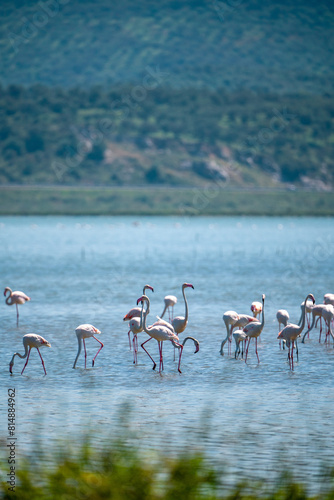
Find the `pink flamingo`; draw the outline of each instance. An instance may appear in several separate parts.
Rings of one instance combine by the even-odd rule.
[[[243,356],[243,350],[244,352],[243,346],[243,342],[246,342],[247,338],[248,338],[246,333],[241,329],[237,329],[233,334],[233,337],[235,341],[236,345],[235,355],[235,359],[237,359],[237,358],[240,353],[240,343],[242,346],[242,358]]]
[[[301,325],[289,324],[282,329],[279,333],[277,338],[280,340],[285,340],[289,350],[288,356],[291,369],[293,370],[293,350],[296,342],[296,346],[297,360],[298,362],[298,352],[297,339],[301,334],[303,330],[305,325],[307,304],[307,300],[310,299],[314,305],[315,301],[313,294],[308,294],[304,302],[303,309],[304,315],[303,313],[302,321]],[[290,346],[291,348],[291,354],[290,351]]]
[[[240,317],[239,316],[235,311],[226,311],[223,315],[223,320],[225,324],[227,332],[227,336],[223,340],[221,344],[220,353],[223,357],[224,354],[223,349],[225,344],[229,339],[232,334],[232,331],[233,327]]]
[[[308,300],[306,304],[306,313],[307,313],[306,317],[308,328],[310,327],[310,314],[311,316],[313,306],[312,301]],[[298,322],[298,325],[300,325],[302,321],[304,313],[304,302],[302,302],[300,308],[301,306],[301,314],[300,318]]]
[[[252,322],[245,326],[243,330],[244,332],[247,336],[249,338],[248,343],[246,350],[245,362],[247,362],[247,359],[250,342],[252,338],[255,338],[255,351],[258,359],[258,363],[260,362],[257,349],[257,339],[260,335],[263,329],[264,325],[264,306],[265,296],[263,293],[262,298],[262,319],[261,323],[259,322]]]
[[[334,316],[334,306],[331,304],[326,304],[322,311],[322,317],[324,320],[327,326],[327,330],[326,334],[325,343],[327,343],[327,338],[331,335],[334,341],[334,335],[331,328],[331,324],[333,320]]]
[[[253,313],[253,316],[256,318],[262,311],[262,303],[257,301],[253,301],[251,305],[251,308],[250,308]]]
[[[171,323],[173,319],[173,309],[175,305],[177,302],[177,297],[176,297],[172,295],[168,295],[164,297],[164,301],[165,305],[162,313],[160,317],[162,319],[167,309],[168,309],[169,318],[169,322]]]
[[[82,324],[77,327],[75,331],[77,336],[78,344],[78,350],[76,358],[74,362],[73,368],[75,368],[78,359],[81,352],[82,346],[81,340],[83,342],[85,354],[85,369],[86,365],[87,354],[85,344],[85,338],[93,337],[96,341],[100,343],[101,347],[100,347],[92,361],[92,366],[94,366],[95,360],[97,356],[100,351],[105,345],[93,335],[102,333],[91,324]]]
[[[334,306],[334,294],[330,293],[328,293],[324,295],[324,304],[330,304]]]
[[[276,316],[279,326],[279,331],[281,331],[281,325],[283,325],[283,327],[287,326],[290,317],[288,311],[284,310],[285,309],[281,309],[277,311]],[[285,347],[285,342],[283,339],[283,350]],[[281,347],[281,339],[279,343],[280,349]]]
[[[180,316],[175,317],[172,321],[172,325],[177,335],[178,335],[184,331],[187,325],[188,319],[188,303],[186,298],[185,291],[186,288],[190,288],[194,289],[193,285],[189,283],[183,283],[182,288],[182,294],[184,299],[185,307],[185,315],[184,317]]]
[[[17,318],[17,324],[18,326],[19,319],[18,304],[23,304],[26,302],[32,300],[25,293],[20,291],[16,291],[12,292],[12,290],[8,287],[6,287],[4,291],[4,295],[6,298],[6,295],[9,291],[9,295],[6,299],[6,304],[10,306],[15,304],[16,306]]]
[[[25,351],[24,356],[19,353],[15,353],[12,358],[9,364],[9,370],[12,375],[12,370],[14,363],[14,359],[16,355],[23,359],[27,357],[26,362],[22,370],[21,375],[22,375],[28,363],[31,349],[36,348],[39,354],[45,374],[46,375],[46,371],[43,359],[39,350],[40,347],[51,347],[51,344],[41,336],[36,334],[31,333],[23,336],[23,344]]]
[[[156,364],[152,357],[145,348],[144,345],[153,338],[157,340],[159,349],[160,359],[159,372],[160,374],[163,369],[162,343],[167,340],[172,342],[172,344],[180,350],[178,367],[178,371],[181,373],[180,365],[183,348],[183,344],[180,344],[178,336],[168,327],[164,324],[157,323],[148,327],[146,323],[147,315],[147,310],[144,312],[142,308],[143,322],[143,330],[151,337],[140,345],[153,362],[153,371],[156,367]],[[137,304],[141,301],[147,301],[147,308],[149,308],[150,302],[147,296],[143,295],[137,300]]]
[[[324,304],[317,304],[313,306],[311,310],[312,316],[312,322],[311,326],[308,327],[308,329],[304,335],[302,341],[304,344],[306,335],[309,335],[310,331],[314,328],[316,320],[316,319],[320,319],[320,328],[319,343],[321,339],[322,328],[321,319],[323,309],[327,306]]]

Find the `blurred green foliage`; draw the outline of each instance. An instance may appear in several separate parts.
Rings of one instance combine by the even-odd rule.
[[[283,95],[240,90],[176,89],[164,87],[149,90],[142,87],[142,94],[132,86],[61,89],[37,85],[27,88],[16,84],[0,88],[0,184],[61,184],[78,185],[137,186],[151,184],[162,184],[174,186],[202,186],[210,181],[235,186],[252,186],[273,187],[293,183],[317,190],[332,188],[334,180],[334,101],[332,95]]]
[[[32,460],[21,460],[16,472],[15,491],[9,491],[5,479],[0,484],[0,499],[5,500],[58,500],[62,499],[99,500],[220,500],[253,500],[257,499],[270,500],[334,500],[334,475],[331,470],[322,477],[322,485],[317,489],[322,492],[309,496],[306,487],[293,480],[292,476],[287,473],[277,479],[276,483],[269,481],[240,480],[235,486],[228,485],[223,471],[206,461],[200,453],[187,451],[174,458],[161,456],[154,458],[140,454],[133,448],[123,443],[108,444],[101,450],[94,450],[89,444],[84,445],[74,454],[69,448],[53,455],[51,462],[47,462],[43,456],[36,457]],[[6,472],[4,465],[1,471]]]

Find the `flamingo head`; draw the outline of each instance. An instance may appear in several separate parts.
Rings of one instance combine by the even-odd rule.
[[[101,331],[94,327],[93,326],[94,333],[99,334],[101,334]]]
[[[199,343],[197,340],[195,343],[196,349],[195,347],[195,352],[193,353],[197,353],[199,350]]]
[[[315,299],[313,295],[313,294],[310,293],[308,296],[308,299],[309,297],[312,301],[314,305],[315,303]]]
[[[144,301],[148,302],[149,300],[147,296],[146,295],[142,295],[142,296],[138,298],[137,302],[137,306],[140,302],[141,303]]]
[[[192,284],[188,283],[184,283],[183,286],[183,288],[185,288],[189,287],[193,289],[194,289],[194,286]]]
[[[7,292],[11,292],[11,289],[8,287],[7,286],[4,290],[4,296],[6,296]]]
[[[43,339],[43,341],[41,343],[42,346],[51,347],[51,345],[47,340]]]
[[[151,286],[147,284],[144,286],[144,290],[146,289],[150,289],[153,293],[154,292],[154,288]]]
[[[11,362],[9,364],[9,370],[10,374],[14,373],[12,372],[13,364],[15,363]]]

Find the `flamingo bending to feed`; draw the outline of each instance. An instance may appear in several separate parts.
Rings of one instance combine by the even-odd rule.
[[[255,337],[255,351],[258,359],[258,363],[260,362],[257,349],[257,339],[261,333],[263,329],[264,325],[264,306],[265,296],[263,293],[262,298],[262,319],[261,323],[259,322],[252,322],[247,325],[243,330],[244,332],[247,336],[249,338],[248,343],[246,350],[245,362],[247,362],[248,351],[251,339]]]
[[[251,308],[250,308],[253,313],[253,316],[256,318],[262,311],[262,303],[257,301],[253,301],[251,305]]]
[[[243,350],[244,352],[243,346],[243,342],[247,340],[247,335],[242,329],[238,329],[233,333],[233,337],[235,341],[236,345],[235,355],[235,359],[237,359],[237,358],[240,353],[240,343],[242,346],[242,352],[241,354],[243,358]]]
[[[144,295],[137,300],[137,304],[141,301],[147,301],[147,308],[145,312],[142,307],[143,323],[143,330],[151,337],[140,345],[153,362],[153,370],[157,367],[155,362],[144,346],[146,342],[150,341],[153,337],[156,341],[157,339],[159,350],[160,357],[159,374],[163,369],[163,362],[162,349],[163,341],[169,340],[176,347],[180,350],[178,367],[178,371],[181,373],[180,365],[183,348],[183,344],[180,344],[178,336],[172,330],[164,324],[158,322],[148,327],[146,323],[147,315],[147,310],[150,304],[149,298]]]
[[[26,302],[32,300],[25,293],[20,291],[16,291],[12,292],[12,290],[8,287],[6,287],[4,291],[4,295],[6,298],[6,296],[9,291],[9,295],[6,299],[6,304],[10,306],[15,304],[16,306],[17,318],[17,324],[18,326],[19,318],[18,306],[19,304],[23,304]]]
[[[320,330],[319,343],[321,338],[322,328],[321,320],[323,309],[327,306],[324,304],[317,304],[313,306],[311,310],[312,316],[312,322],[311,326],[309,326],[307,331],[305,333],[302,340],[302,343],[304,343],[306,335],[308,335],[313,328],[314,328],[316,321],[317,317],[319,319],[320,317]]]
[[[326,304],[322,311],[322,317],[324,320],[328,328],[326,334],[325,342],[327,342],[327,338],[330,334],[331,335],[334,341],[334,335],[331,328],[331,324],[333,320],[334,316],[334,306],[331,304]]]
[[[84,346],[85,356],[85,369],[86,367],[86,363],[87,355],[85,343],[85,339],[92,337],[98,342],[100,343],[101,347],[100,347],[92,361],[92,366],[94,366],[95,360],[97,356],[100,351],[105,345],[93,335],[102,333],[91,324],[82,324],[76,328],[75,332],[77,336],[78,344],[78,350],[76,358],[72,367],[75,368],[78,359],[81,352],[82,346],[82,342]]]
[[[223,356],[224,354],[223,349],[225,344],[232,334],[232,330],[235,324],[239,319],[240,318],[238,314],[234,311],[226,311],[223,315],[223,320],[225,324],[227,332],[227,336],[223,340],[221,344],[220,354]]]
[[[9,364],[9,370],[12,375],[12,370],[14,363],[14,359],[16,355],[23,359],[27,357],[26,362],[22,370],[21,375],[22,375],[28,363],[31,349],[36,348],[39,354],[45,374],[46,375],[46,371],[43,359],[39,350],[39,348],[44,346],[47,347],[51,347],[51,344],[45,339],[41,336],[36,334],[31,333],[23,336],[23,344],[25,351],[24,356],[19,353],[15,353],[12,358]]]
[[[307,315],[306,316],[308,328],[310,327],[310,317],[314,303],[313,305],[312,301],[308,300],[306,304],[306,311]],[[298,325],[300,325],[302,321],[304,313],[304,302],[302,302],[300,308],[301,306],[301,314],[300,318],[298,322]]]
[[[289,360],[290,366],[293,370],[293,349],[296,342],[297,361],[298,359],[298,354],[297,339],[301,334],[303,330],[305,325],[307,304],[307,300],[310,298],[314,305],[315,301],[313,294],[308,294],[304,302],[303,308],[303,312],[304,312],[301,325],[289,324],[280,331],[277,338],[281,340],[285,340],[289,350],[288,356]],[[291,348],[291,355],[290,352],[290,346]]]
[[[289,319],[289,315],[288,311],[284,310],[285,309],[281,309],[277,311],[276,316],[279,326],[279,333],[281,330],[281,325],[283,325],[283,327],[287,326]],[[285,347],[285,340],[283,340],[283,350]],[[279,343],[280,349],[281,347],[281,339]]]

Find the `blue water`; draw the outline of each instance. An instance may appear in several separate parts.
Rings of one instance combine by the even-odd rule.
[[[279,351],[276,311],[281,308],[288,309],[291,323],[299,320],[301,303],[309,292],[313,292],[317,303],[322,302],[324,293],[334,293],[333,257],[333,220],[329,218],[227,218],[43,217],[2,217],[0,221],[0,240],[1,284],[27,293],[32,301],[20,307],[20,322],[17,328],[15,306],[8,307],[3,296],[1,307],[1,352],[0,356],[1,414],[0,436],[3,444],[7,438],[7,389],[16,388],[17,453],[30,454],[38,447],[51,450],[60,441],[76,445],[88,431],[96,448],[122,432],[143,449],[174,454],[185,447],[203,451],[210,461],[222,464],[231,482],[241,477],[274,478],[278,472],[289,467],[297,478],[316,488],[322,466],[333,465],[334,349],[318,342],[319,332],[314,330],[305,344],[299,344],[299,362],[290,370],[286,351]],[[171,344],[164,346],[164,372],[153,371],[151,361],[141,349],[138,355],[138,365],[134,367],[123,316],[135,304],[145,283],[152,284],[150,321],[162,313],[164,295],[177,295],[176,315],[185,313],[180,289],[183,282],[193,283],[194,290],[188,288],[189,322],[184,335],[192,335],[200,341],[200,351],[195,355],[192,343],[186,344],[182,359],[182,374],[178,374]],[[262,292],[266,295],[264,328],[259,345],[259,365],[251,342],[247,364],[228,355],[226,344],[224,357],[219,355],[220,343],[227,333],[221,317],[227,309],[249,314],[251,302],[261,300]],[[23,352],[22,335],[31,332],[43,335],[53,347],[41,350],[48,374],[44,376],[38,353],[34,349],[24,374],[20,375],[24,362],[16,357],[12,377],[7,366],[14,352]],[[87,339],[88,369],[84,370],[84,356],[79,357],[77,369],[71,369],[78,349],[74,329],[81,323],[91,323],[103,332],[99,337],[104,344],[93,369],[90,363],[100,345],[93,339]],[[159,361],[156,341],[146,344],[152,356]],[[143,332],[139,339],[148,339]]]

